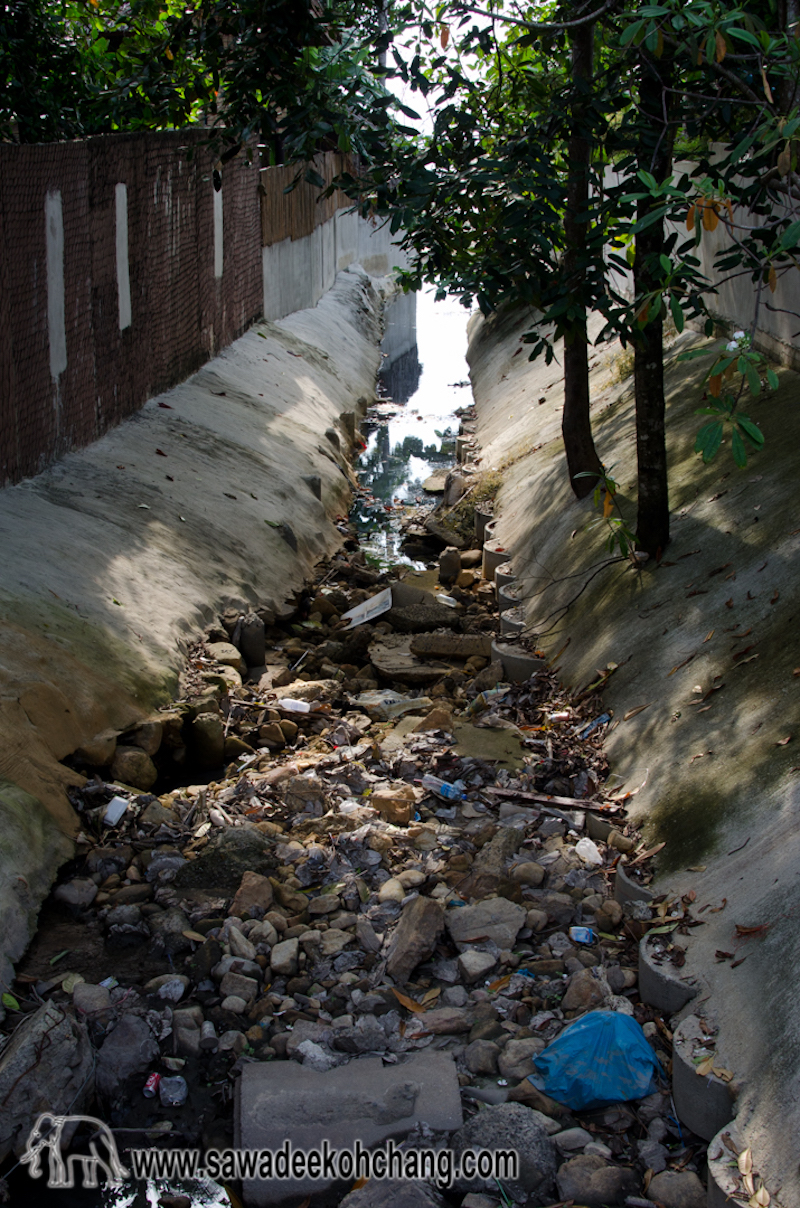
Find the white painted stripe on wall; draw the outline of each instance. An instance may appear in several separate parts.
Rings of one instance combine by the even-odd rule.
[[[51,376],[56,380],[67,365],[65,318],[64,241],[62,199],[60,190],[47,193],[45,203],[46,243],[47,310]]]
[[[213,216],[214,238],[214,276],[220,279],[223,275],[223,197],[222,190],[213,190]]]
[[[119,327],[121,331],[132,325],[132,317],[129,266],[128,211],[126,183],[117,183],[115,189],[116,217],[116,262],[118,293],[118,307]]]

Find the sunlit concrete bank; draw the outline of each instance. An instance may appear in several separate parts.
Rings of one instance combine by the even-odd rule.
[[[2,568],[0,575],[0,981],[5,989],[12,961],[21,955],[56,867],[69,855],[77,824],[64,787],[82,779],[59,761],[107,730],[121,731],[168,699],[176,687],[184,646],[224,606],[267,606],[278,610],[321,558],[333,550],[340,538],[333,521],[347,509],[350,485],[348,455],[358,413],[372,396],[379,362],[380,285],[355,264],[341,274],[314,308],[258,325],[186,382],[157,399],[92,446],[62,459],[46,472],[0,493]]]
[[[649,562],[640,572],[607,554],[605,525],[594,523],[592,499],[577,503],[569,488],[560,430],[563,395],[558,365],[529,364],[520,338],[527,326],[524,316],[472,321],[470,355],[484,468],[506,466],[496,535],[508,551],[524,590],[527,621],[566,682],[579,687],[598,679],[597,670],[617,663],[603,698],[615,717],[607,748],[618,783],[636,794],[628,804],[635,816],[646,818],[653,843],[666,839],[657,889],[697,893],[692,911],[703,924],[677,940],[688,947],[686,973],[698,980],[698,997],[680,1013],[706,1011],[720,1023],[719,1064],[732,1070],[737,1126],[777,1204],[800,1204],[797,1137],[800,1133],[800,828],[800,690],[796,571],[800,538],[796,462],[800,430],[800,385],[796,373],[781,369],[778,392],[741,403],[766,433],[765,450],[738,471],[726,445],[708,467],[693,452],[706,361],[678,364],[677,353],[700,340],[686,335],[668,353],[668,414],[672,539],[659,566]],[[600,455],[620,486],[618,499],[628,523],[634,522],[636,463],[631,378],[614,381],[626,367],[616,346],[593,358],[593,420]],[[766,928],[750,937],[737,936],[736,925]],[[716,951],[734,953],[733,959],[715,960]]]

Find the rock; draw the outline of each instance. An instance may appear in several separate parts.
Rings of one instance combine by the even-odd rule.
[[[253,872],[265,875],[274,869],[276,862],[268,837],[252,826],[247,826],[225,828],[215,835],[197,858],[183,866],[176,875],[174,883],[179,888],[201,888],[207,891],[215,890],[230,895],[237,891],[246,872]]]
[[[286,741],[286,737],[280,723],[273,721],[260,726],[258,732],[259,741],[267,746],[271,749],[282,749]]]
[[[497,1044],[487,1040],[474,1040],[466,1048],[463,1055],[465,1064],[471,1074],[477,1075],[494,1076],[497,1072],[497,1063],[501,1050]]]
[[[501,949],[512,949],[519,931],[525,926],[526,909],[501,897],[484,901],[472,906],[448,910],[445,915],[447,928],[455,944],[466,944],[491,940]]]
[[[360,946],[365,952],[372,953],[377,953],[382,948],[382,940],[377,934],[369,921],[360,915],[356,923],[356,938]]]
[[[452,732],[453,718],[452,714],[448,709],[441,707],[435,708],[415,725],[412,732],[417,733],[438,730],[442,730],[448,732]]]
[[[467,660],[473,658],[489,658],[491,654],[491,639],[490,635],[474,634],[456,634],[448,632],[433,632],[416,636],[411,640],[410,648],[413,654],[425,657],[441,657]]]
[[[246,674],[247,667],[238,649],[232,643],[224,642],[214,642],[207,645],[208,655],[216,662],[224,666],[231,667],[242,675]],[[256,666],[263,665],[263,661],[261,664],[252,664]]]
[[[156,800],[150,802],[141,815],[139,820],[141,825],[148,828],[157,828],[163,824],[170,826],[178,826],[180,821],[174,809],[162,805],[160,801]]]
[[[237,927],[233,926],[229,926],[227,930],[227,941],[232,955],[250,961],[254,961],[256,956],[256,950],[254,944],[247,939]]]
[[[271,907],[273,900],[273,893],[271,883],[267,877],[247,870],[243,875],[239,886],[227,914],[240,918],[250,913],[254,907],[266,913]]]
[[[157,995],[173,1001],[178,1001],[189,987],[189,979],[184,975],[169,973],[152,978],[143,987],[146,993]],[[167,994],[162,996],[161,990],[167,988]],[[181,992],[178,992],[179,987]]]
[[[461,571],[461,556],[459,550],[451,546],[442,551],[439,557],[439,579],[440,583],[446,586],[452,585],[456,580]]]
[[[115,905],[131,905],[140,904],[148,901],[154,897],[154,889],[153,885],[146,883],[138,884],[124,885],[113,893],[113,901]]]
[[[561,1003],[561,1008],[566,1011],[588,1011],[602,1007],[608,996],[608,985],[604,978],[599,977],[599,970],[595,968],[587,968],[571,975],[567,988]]]
[[[526,919],[526,926],[536,933],[542,931],[547,924],[548,916],[546,912],[538,909],[532,909],[527,912]]]
[[[229,995],[222,1000],[221,1005],[221,1009],[230,1013],[239,1015],[244,1014],[247,1009],[248,1004],[245,999],[237,995]]]
[[[572,1200],[589,1208],[604,1208],[609,1205],[623,1205],[627,1196],[634,1196],[638,1190],[638,1180],[631,1169],[608,1164],[602,1157],[595,1155],[580,1155],[569,1160],[560,1166],[556,1179],[559,1197],[565,1200]]]
[[[429,1184],[406,1180],[400,1181],[371,1179],[365,1186],[347,1195],[340,1203],[340,1208],[443,1208],[442,1196]]]
[[[86,1026],[52,1003],[48,1002],[33,1013],[26,1015],[11,1036],[0,1058],[0,1161],[12,1151],[19,1157],[24,1153],[29,1135],[39,1114],[44,1111],[55,1114],[80,1113],[93,1096],[93,1052]]]
[[[296,973],[298,966],[299,944],[297,938],[281,941],[273,947],[270,956],[270,966],[274,974],[278,976],[290,976]]]
[[[535,1072],[532,1057],[544,1049],[546,1043],[538,1038],[529,1037],[516,1040],[510,1040],[503,1049],[500,1055],[498,1064],[501,1074],[506,1078],[516,1081],[526,1078]]]
[[[387,973],[400,985],[405,984],[416,966],[431,956],[444,927],[444,913],[438,902],[420,895],[405,907],[392,937],[387,954]]]
[[[70,907],[74,912],[85,909],[92,904],[98,892],[96,884],[88,878],[76,878],[56,887],[53,895],[56,900]]]
[[[341,908],[341,902],[335,893],[325,893],[316,898],[310,900],[308,906],[309,914],[313,917],[324,916]]]
[[[202,1052],[200,1042],[200,1034],[199,1030],[195,1028],[189,1029],[181,1027],[175,1027],[173,1024],[178,1052],[183,1056],[192,1057],[199,1057]]]
[[[473,686],[476,692],[488,691],[498,686],[504,679],[504,671],[502,661],[494,659],[473,678]]]
[[[430,662],[424,662],[411,652],[411,639],[399,633],[383,635],[369,645],[369,657],[377,672],[386,679],[412,685],[431,683],[445,676],[450,669],[447,665]]]
[[[179,907],[172,907],[167,910],[149,917],[148,922],[153,938],[153,945],[157,952],[165,952],[172,956],[180,952],[190,950],[193,943],[182,933],[189,928],[189,919]]]
[[[500,1180],[505,1190],[516,1203],[525,1203],[530,1196],[536,1202],[546,1202],[553,1186],[556,1169],[555,1149],[546,1131],[528,1108],[518,1103],[503,1103],[483,1109],[452,1136],[450,1144],[455,1153],[460,1156],[467,1148],[477,1152],[484,1150],[508,1150],[517,1152],[519,1161],[516,1177],[500,1175]],[[459,1191],[496,1192],[498,1186],[494,1180],[482,1180],[479,1176],[469,1180],[462,1177],[454,1185]]]
[[[319,1045],[310,1040],[305,1040],[298,1047],[296,1051],[300,1056],[303,1066],[318,1072],[325,1072],[337,1065],[337,1060],[330,1052],[324,1049]]]
[[[543,866],[535,861],[528,861],[514,866],[510,874],[512,879],[520,884],[536,887],[541,885],[545,877],[545,870]]]
[[[197,761],[202,767],[209,768],[217,767],[223,762],[225,741],[224,724],[220,714],[211,712],[202,712],[194,720],[191,727],[191,741]]]
[[[443,1007],[424,1012],[424,1028],[435,1035],[455,1035],[470,1031],[474,1020],[472,1012],[463,1008]]]
[[[323,1136],[332,1149],[353,1149],[357,1139],[365,1149],[371,1149],[390,1137],[406,1136],[420,1122],[437,1131],[448,1132],[462,1124],[461,1104],[455,1063],[449,1054],[428,1051],[386,1067],[379,1057],[362,1057],[322,1074],[292,1061],[247,1062],[237,1082],[235,1147],[277,1151],[289,1136],[294,1150],[316,1148]],[[332,1178],[291,1180],[244,1180],[242,1199],[254,1208],[303,1199],[306,1195],[331,1198]],[[362,1190],[378,1194],[388,1184],[372,1179]],[[392,1208],[406,1202],[392,1199]],[[411,1200],[408,1208],[418,1208]]]
[[[72,993],[73,1003],[76,1009],[85,1014],[92,1014],[108,1010],[111,1006],[110,992],[106,987],[86,982],[82,982],[75,985]]]
[[[637,1143],[639,1161],[645,1170],[650,1169],[656,1174],[667,1169],[669,1158],[669,1152],[664,1145],[654,1139],[645,1139]]]
[[[159,1054],[159,1047],[145,1020],[131,1013],[126,1013],[104,1040],[97,1057],[96,1082],[98,1092],[110,1107],[122,1102],[125,1081],[131,1076],[143,1073]]]
[[[239,625],[238,646],[244,661],[248,667],[264,667],[266,654],[265,639],[265,623],[256,613],[249,612],[241,621]]]
[[[471,985],[486,977],[496,966],[496,958],[489,953],[469,949],[458,956],[458,967],[463,980],[466,984]]]
[[[416,795],[412,786],[404,781],[385,789],[379,789],[369,797],[367,803],[377,810],[388,821],[398,825],[407,825],[416,807]]]
[[[406,890],[400,881],[395,878],[390,878],[380,886],[378,894],[378,899],[381,903],[393,901],[399,903],[403,901],[406,895]]]
[[[706,1208],[706,1190],[696,1173],[689,1171],[665,1171],[655,1174],[648,1187],[648,1197],[663,1204],[664,1208]]]
[[[593,1141],[593,1135],[581,1127],[575,1127],[553,1134],[553,1139],[559,1151],[568,1153],[581,1150]]]
[[[149,790],[155,782],[158,776],[157,770],[149,755],[138,746],[117,746],[111,765],[111,779],[145,791]]]
[[[104,731],[87,742],[83,743],[75,752],[76,757],[83,762],[93,767],[107,767],[111,762],[117,747],[117,736],[115,731]]]
[[[372,1052],[380,1052],[386,1049],[387,1043],[387,1037],[383,1028],[377,1019],[370,1015],[361,1015],[352,1027],[336,1028],[333,1042],[336,1049],[347,1053],[362,1054]]]
[[[421,634],[437,628],[459,629],[461,624],[458,610],[435,601],[432,605],[414,604],[402,607],[393,607],[384,617],[398,634]]]
[[[242,999],[247,1003],[252,1002],[258,993],[258,983],[255,979],[231,972],[227,972],[220,982],[220,992],[225,998],[234,995]]]
[[[160,748],[163,736],[163,727],[160,721],[153,720],[141,723],[133,732],[131,739],[133,745],[141,749],[149,756],[155,755]]]
[[[320,947],[322,957],[330,957],[338,955],[347,946],[354,941],[354,936],[340,928],[330,927],[323,934]]]

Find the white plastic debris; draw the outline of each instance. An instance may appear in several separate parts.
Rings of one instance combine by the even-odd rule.
[[[113,826],[117,825],[128,809],[129,802],[123,797],[115,795],[108,804],[103,819],[104,825]]]
[[[603,863],[603,859],[595,843],[589,837],[584,837],[579,840],[575,847],[576,854],[587,864],[600,865]]]
[[[392,595],[391,588],[386,588],[381,592],[342,614],[341,619],[350,621],[350,629],[372,620],[386,612],[392,607]]]
[[[291,712],[300,714],[311,713],[311,705],[309,702],[287,698],[282,698],[277,701],[277,707],[285,712]]]

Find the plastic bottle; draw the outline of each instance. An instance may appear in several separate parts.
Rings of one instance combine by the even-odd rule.
[[[594,865],[602,865],[603,861],[602,855],[594,842],[589,837],[584,837],[579,840],[575,847],[576,854],[586,863]]]
[[[308,702],[286,698],[282,698],[277,701],[277,707],[285,712],[302,713],[302,714],[311,712],[311,706]]]
[[[168,1107],[179,1106],[186,1101],[188,1094],[188,1086],[186,1080],[181,1076],[161,1077],[158,1088],[161,1105]]]
[[[429,774],[425,774],[421,780],[422,787],[435,794],[445,800],[463,800],[465,786],[464,782],[459,780],[452,784]]]
[[[483,691],[472,701],[467,710],[468,715],[474,715],[489,707],[493,702],[497,702],[508,694],[509,689],[506,687],[501,687]]]

